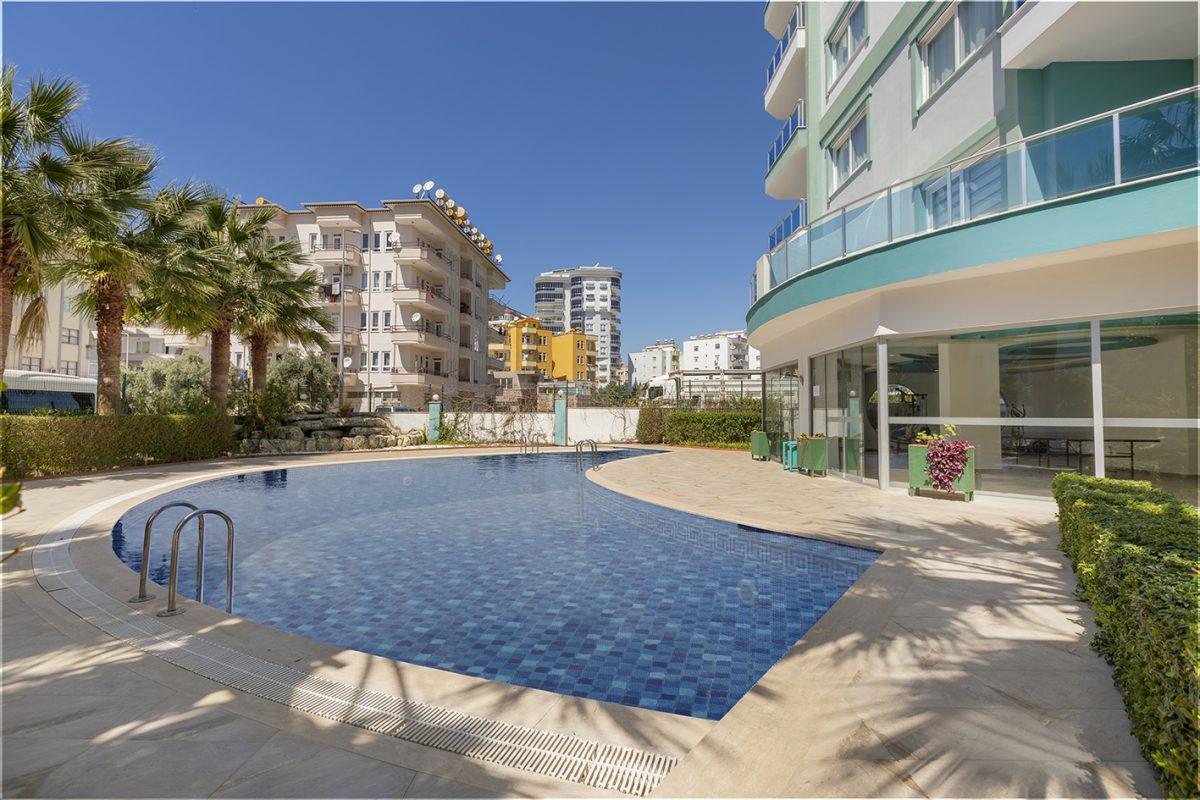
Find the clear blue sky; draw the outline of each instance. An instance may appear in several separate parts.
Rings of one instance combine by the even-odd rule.
[[[155,146],[163,154],[163,179],[196,177],[249,200],[261,194],[292,208],[305,201],[356,200],[365,204],[410,195],[412,183],[433,178],[471,211],[473,221],[496,242],[512,280],[503,297],[519,308],[532,311],[532,275],[545,269],[597,262],[623,269],[623,356],[655,339],[744,326],[750,272],[772,226],[791,207],[762,193],[766,151],[780,124],[763,111],[764,70],[773,42],[762,26],[762,3],[605,4],[64,4],[4,3],[3,58],[18,67],[20,79],[34,72],[71,75],[89,89],[85,123],[96,135],[130,135]]]

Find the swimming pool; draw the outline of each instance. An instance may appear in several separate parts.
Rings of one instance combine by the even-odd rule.
[[[112,531],[113,551],[134,570],[140,569],[143,526],[148,515],[165,503],[182,500],[227,511],[237,523],[237,590],[233,611],[252,621],[322,641],[428,667],[571,695],[709,719],[720,719],[856,580],[878,556],[874,551],[770,532],[659,507],[604,489],[577,472],[574,454],[548,453],[395,460],[253,472],[212,480],[165,494],[125,512]],[[219,522],[207,540],[205,602],[224,608],[224,536]],[[172,508],[158,519],[149,557],[151,580],[166,584],[171,529],[183,514]],[[194,532],[182,548],[180,594],[194,595]],[[603,462],[646,454],[635,449],[600,453]]]

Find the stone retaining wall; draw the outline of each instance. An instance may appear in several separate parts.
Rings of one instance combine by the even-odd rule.
[[[268,433],[260,431],[238,432],[241,453],[260,454],[342,451],[410,446],[425,443],[425,432],[420,430],[400,432],[382,417],[363,415],[342,416],[318,413],[296,414],[288,424]]]

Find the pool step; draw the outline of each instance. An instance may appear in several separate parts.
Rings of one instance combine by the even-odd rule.
[[[300,670],[272,663],[181,630],[153,616],[135,611],[88,582],[74,567],[68,548],[73,532],[72,517],[43,538],[33,557],[36,579],[59,603],[106,633],[138,649],[214,681],[305,712],[444,751],[553,778],[636,796],[647,796],[676,764],[676,758],[633,748],[610,745],[515,724],[486,719],[318,677]]]

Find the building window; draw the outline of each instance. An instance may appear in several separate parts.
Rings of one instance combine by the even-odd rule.
[[[361,246],[364,251],[368,249],[369,239],[369,233],[362,233],[362,242]]]
[[[368,290],[368,275],[366,271],[363,271],[360,275],[360,289],[364,291]]]
[[[373,249],[376,251],[380,251],[381,243],[381,234],[377,232],[373,234]]]
[[[384,271],[384,289],[390,289],[393,284],[393,271]]]
[[[310,233],[309,238],[309,247],[310,251],[315,251],[317,248],[317,233]]]
[[[392,250],[393,240],[393,232],[388,231],[385,235],[385,243],[388,250]]]
[[[378,330],[379,326],[380,318],[380,311],[372,311],[371,314],[371,330]]]
[[[383,325],[385,329],[390,329],[392,322],[392,311],[383,311]]]
[[[830,150],[833,169],[834,189],[840,188],[850,177],[868,158],[868,144],[866,108],[852,125],[844,137],[832,146]]]
[[[379,290],[381,285],[381,276],[379,271],[373,271],[372,274],[372,290]]]
[[[865,3],[859,2],[850,12],[845,20],[829,40],[827,45],[829,69],[828,85],[832,86],[843,73],[846,67],[865,43],[866,35]]]
[[[392,353],[389,349],[388,351],[383,351],[382,356],[382,367],[384,371],[391,371],[391,365]]]
[[[75,376],[79,375],[78,368],[78,361],[59,360],[58,371],[63,374]]]
[[[932,96],[950,77],[958,67],[977,50],[998,27],[1001,15],[999,2],[960,2],[922,39],[920,46],[925,98]]]
[[[360,324],[359,326],[360,330],[367,328],[367,311],[360,311]]]
[[[368,355],[365,350],[360,353],[359,366],[360,371],[365,371],[367,368],[367,363]]]
[[[42,367],[42,359],[39,357],[30,357],[22,356],[20,359],[20,369],[30,371],[40,371]]]
[[[61,342],[69,344],[78,344],[80,340],[80,329],[64,328],[61,333]]]

